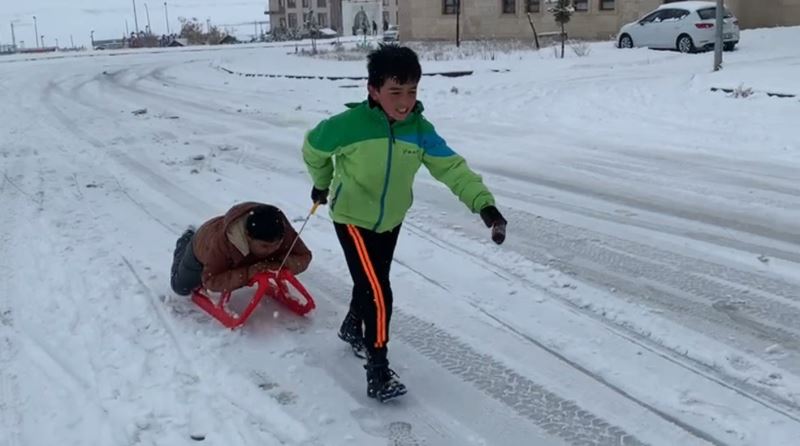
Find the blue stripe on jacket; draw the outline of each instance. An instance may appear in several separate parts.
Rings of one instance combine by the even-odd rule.
[[[435,157],[446,157],[456,155],[456,152],[449,147],[444,139],[435,132],[432,132],[420,135],[415,133],[404,135],[397,135],[395,139],[421,147],[425,153],[427,155]]]

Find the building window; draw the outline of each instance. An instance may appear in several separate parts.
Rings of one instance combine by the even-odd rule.
[[[389,23],[390,18],[390,14],[389,11],[385,11],[384,9],[382,16],[383,14],[383,20],[385,23]]]
[[[326,8],[327,6],[327,0],[317,0],[317,7],[320,8]]]
[[[305,8],[309,8],[310,6],[310,0],[302,0],[302,7]]]
[[[505,14],[516,14],[516,0],[501,0],[502,4],[502,12]]]
[[[279,24],[280,28],[285,29],[286,27],[286,19],[285,17],[281,17],[279,20]]]
[[[599,9],[602,11],[611,11],[615,9],[615,0],[599,0]]]
[[[446,15],[455,15],[457,11],[457,2],[460,0],[443,0],[443,14]]]
[[[297,14],[295,13],[289,13],[288,16],[288,20],[289,28],[293,29],[297,29],[298,23]]]
[[[389,6],[389,0],[383,0],[383,6]]]
[[[574,8],[576,12],[588,12],[589,8],[589,0],[574,0]]]
[[[317,23],[319,27],[326,27],[328,26],[327,19],[327,13],[318,13]]]
[[[296,8],[296,0],[287,0],[287,8]]]
[[[540,8],[541,0],[526,0],[526,8],[527,12],[540,12]]]
[[[284,7],[284,0],[278,0],[278,5],[279,9],[283,9]]]

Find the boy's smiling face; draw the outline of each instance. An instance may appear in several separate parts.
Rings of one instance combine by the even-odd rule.
[[[382,87],[376,88],[372,86],[368,86],[370,97],[381,106],[387,116],[394,121],[402,121],[412,112],[417,100],[417,88],[418,82],[402,84],[399,84],[395,79],[391,78],[385,81]]]

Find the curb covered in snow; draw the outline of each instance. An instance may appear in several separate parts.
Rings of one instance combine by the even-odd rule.
[[[793,94],[781,93],[765,91],[761,93],[766,93],[769,97],[788,98],[794,98],[798,95]],[[736,89],[730,88],[711,87],[710,90],[713,92],[721,91],[727,93],[734,93]]]
[[[330,80],[334,81],[339,80],[368,80],[367,76],[329,76],[307,75],[277,74],[253,73],[246,73],[233,71],[224,67],[220,66],[219,69],[227,73],[247,77],[260,77],[277,78],[300,79],[309,79]],[[422,76],[431,76],[458,77],[469,76],[473,74],[473,71],[469,70],[470,71],[452,71],[428,73],[423,73]]]

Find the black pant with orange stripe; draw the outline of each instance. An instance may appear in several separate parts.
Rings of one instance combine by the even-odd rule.
[[[400,224],[389,232],[379,233],[356,226],[334,223],[338,237],[343,249],[353,282],[352,298],[349,310],[364,322],[364,336],[367,349],[372,362],[382,362],[386,360],[386,345],[389,339],[389,325],[391,317],[393,297],[390,282],[390,269],[400,230]]]

